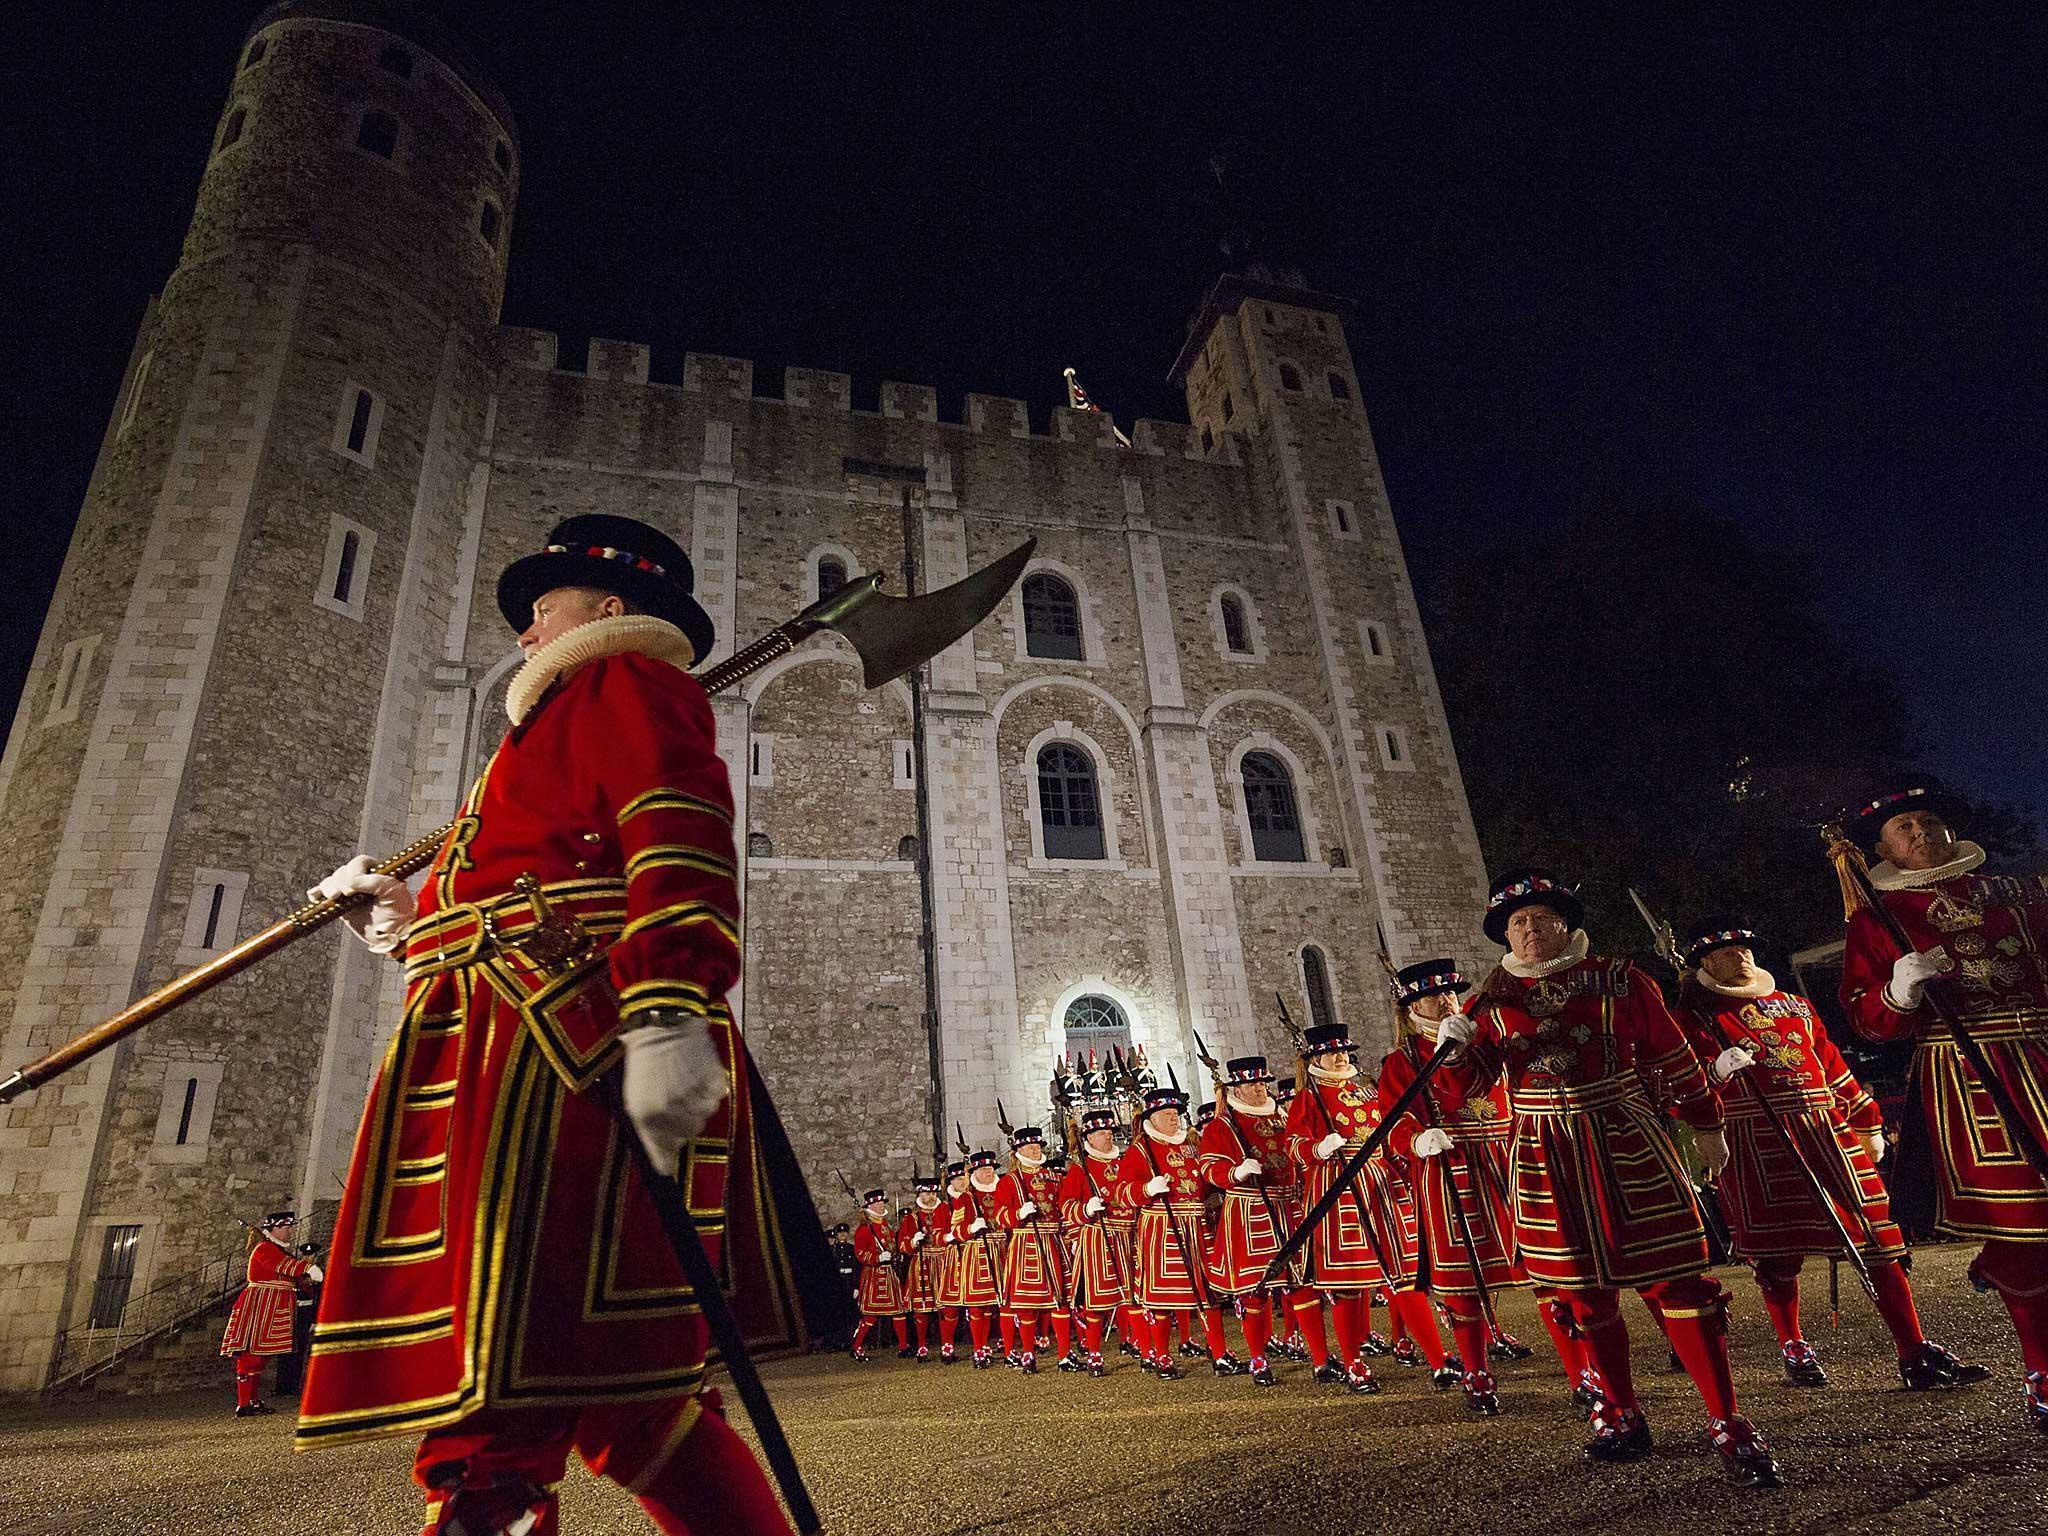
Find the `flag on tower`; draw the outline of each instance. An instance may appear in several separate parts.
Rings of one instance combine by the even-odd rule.
[[[1075,368],[1067,367],[1063,372],[1067,388],[1069,407],[1104,414],[1099,406],[1092,401],[1077,380]],[[1117,441],[1127,449],[1133,446],[1130,440],[1115,424],[1112,417],[1110,424]]]

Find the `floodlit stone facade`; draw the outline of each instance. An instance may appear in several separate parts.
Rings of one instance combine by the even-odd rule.
[[[670,379],[644,344],[597,340],[581,372],[559,368],[553,335],[497,324],[521,166],[511,111],[460,43],[378,4],[338,2],[266,10],[238,56],[182,260],[146,312],[0,768],[11,856],[0,873],[0,1045],[11,1068],[274,921],[341,857],[394,848],[444,822],[503,730],[502,692],[517,655],[492,598],[495,574],[567,514],[607,510],[659,524],[688,548],[724,654],[816,598],[820,581],[878,571],[900,592],[908,541],[925,587],[949,582],[1035,537],[1027,582],[928,670],[921,754],[907,683],[863,693],[849,646],[817,640],[715,702],[744,837],[747,974],[736,1008],[823,1205],[839,1203],[833,1171],[900,1186],[960,1124],[986,1141],[997,1115],[1039,1120],[1054,1053],[1123,1034],[1195,1086],[1194,1030],[1219,1054],[1291,1055],[1273,998],[1345,1021],[1370,1052],[1387,1039],[1375,946],[1382,934],[1397,963],[1444,952],[1475,960],[1485,877],[1344,332],[1342,302],[1275,279],[1224,278],[1212,289],[1177,361],[1192,424],[1137,421],[1126,446],[1103,414],[1061,409],[1041,433],[1018,401],[884,382],[878,412],[854,410],[849,377],[688,353]],[[284,1201],[332,1206],[367,1083],[396,1014],[397,974],[335,930],[299,944],[0,1114],[0,1389],[35,1389],[75,1357],[79,1329],[149,1295],[163,1302],[241,1243],[232,1220]],[[927,999],[916,782],[925,773],[936,998]]]

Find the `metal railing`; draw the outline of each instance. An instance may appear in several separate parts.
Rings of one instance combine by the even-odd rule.
[[[246,1261],[237,1255],[207,1262],[198,1273],[171,1278],[126,1301],[114,1326],[69,1328],[60,1333],[46,1392],[82,1383],[105,1372],[138,1347],[170,1333],[208,1313],[240,1291],[246,1280]]]

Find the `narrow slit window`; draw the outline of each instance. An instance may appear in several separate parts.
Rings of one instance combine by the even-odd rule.
[[[493,154],[495,162],[501,172],[509,174],[512,168],[512,159],[509,147],[502,139],[495,143]]]
[[[1344,376],[1333,371],[1329,373],[1327,381],[1331,396],[1335,401],[1348,401],[1351,397],[1349,385]]]
[[[1213,435],[1211,429],[1205,426],[1202,430],[1201,437],[1201,446],[1202,452],[1205,456],[1212,452],[1214,444]]]
[[[344,534],[332,594],[333,599],[338,603],[349,604],[351,597],[356,565],[361,543],[360,535],[351,530]]]
[[[312,593],[316,606],[358,622],[363,620],[372,571],[376,536],[373,530],[334,515],[330,523],[318,581]]]
[[[1227,647],[1233,653],[1248,653],[1251,649],[1248,639],[1243,605],[1235,596],[1225,595],[1221,600],[1221,612]]]
[[[358,390],[352,409],[346,440],[347,452],[360,455],[364,453],[368,435],[374,403],[374,396],[368,390]]]
[[[488,244],[495,248],[498,242],[501,225],[501,215],[497,205],[487,199],[482,205],[479,221],[479,233]]]
[[[1230,393],[1226,392],[1223,398],[1222,409],[1223,420],[1227,423],[1234,418],[1234,399]]]
[[[226,886],[216,882],[211,888],[211,895],[200,947],[209,950],[217,948],[221,915],[226,895]]]
[[[135,369],[126,398],[122,407],[116,432],[117,438],[124,435],[133,422],[153,361],[153,349],[145,353]]]
[[[1282,389],[1298,393],[1302,388],[1300,371],[1291,364],[1282,363],[1279,368],[1279,376]]]
[[[179,1119],[173,1145],[183,1146],[189,1142],[199,1083],[196,1077],[186,1079]]]
[[[251,43],[245,54],[242,68],[247,69],[262,61],[267,53],[268,45],[266,40],[258,39]]]
[[[1326,960],[1321,950],[1313,945],[1304,946],[1301,957],[1304,983],[1308,998],[1312,1023],[1323,1026],[1331,1026],[1336,1022]]]
[[[218,146],[218,150],[224,150],[239,142],[243,134],[247,117],[246,108],[236,107],[228,116],[223,127]]]

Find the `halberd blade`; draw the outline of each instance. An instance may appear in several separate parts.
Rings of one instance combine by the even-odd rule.
[[[826,625],[850,641],[862,660],[864,687],[871,690],[908,673],[968,633],[997,606],[1020,577],[1036,546],[1032,538],[991,564],[944,589],[910,598],[894,597],[878,591]]]

